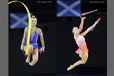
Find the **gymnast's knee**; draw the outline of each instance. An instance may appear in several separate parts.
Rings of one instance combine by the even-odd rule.
[[[36,58],[35,57],[34,62],[37,62],[38,60],[38,58]]]
[[[29,52],[32,52],[33,50],[33,46],[31,45],[29,45]]]
[[[81,64],[84,64],[88,61],[85,59],[80,61],[83,63]]]

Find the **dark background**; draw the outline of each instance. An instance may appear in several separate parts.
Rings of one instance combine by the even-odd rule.
[[[102,74],[106,73],[106,64],[107,60],[106,62],[107,54],[107,37],[106,33],[107,28],[106,23],[106,14],[102,13],[102,14],[97,13],[97,14],[90,15],[89,14],[85,20],[84,28],[83,31],[85,30],[95,22],[96,19],[100,17],[101,19],[100,23],[94,28],[94,30],[89,32],[85,37],[86,41],[89,51],[89,57],[87,63],[83,65],[80,65],[69,72],[66,71],[67,67],[72,64],[79,60],[80,58],[75,52],[78,48],[78,46],[77,46],[72,33],[72,28],[75,26],[79,26],[80,24],[80,18],[66,18],[58,19],[57,26],[58,24],[57,29],[60,29],[58,30],[57,31],[57,36],[59,36],[57,43],[58,45],[57,52],[58,62],[57,60],[58,67],[57,65],[58,71],[60,74],[63,73],[78,73],[80,74],[85,73],[89,74],[87,73],[95,73],[100,74],[98,73]]]
[[[80,59],[78,55],[75,52],[78,48],[73,38],[72,29],[75,26],[79,26],[80,22],[80,18],[78,17],[66,17],[56,18],[56,1],[54,1],[48,0],[52,2],[53,3],[37,3],[37,0],[28,0],[27,2],[22,0],[28,7],[30,11],[34,14],[35,14],[38,19],[38,27],[40,27],[43,31],[45,42],[46,47],[45,52],[46,53],[39,54],[39,60],[35,66],[34,67],[30,67],[29,65],[25,63],[25,58],[21,50],[20,49],[21,42],[24,30],[25,29],[13,29],[13,30],[9,28],[9,75],[12,76],[36,76],[40,74],[42,76],[42,72],[44,74],[49,74],[54,73],[53,75],[55,75],[55,73],[59,74],[102,74],[106,74],[107,62],[107,12],[106,6],[107,2],[105,0],[105,3],[95,3],[88,0],[84,1],[82,1],[81,7],[82,12],[85,12],[96,9],[96,7],[99,11],[95,13],[90,14],[86,16],[88,18],[86,18],[83,31],[87,29],[90,26],[100,17],[101,17],[101,20],[99,24],[95,27],[94,31],[91,32],[87,34],[86,39],[89,51],[89,56],[88,61],[86,64],[82,65],[80,65],[72,70],[68,72],[66,70],[69,65],[72,64]],[[14,12],[12,13],[17,13],[22,12],[26,13],[25,8],[21,5],[18,3],[14,3],[9,6],[9,13]],[[40,47],[40,41],[38,41],[39,45]],[[93,0],[91,1],[96,1],[94,0]]]
[[[9,27],[9,75],[12,76],[32,76],[33,74],[40,73],[55,73],[56,71],[56,51],[57,45],[56,40],[57,42],[56,31],[56,3],[53,1],[50,2],[52,3],[37,3],[37,1],[30,0],[28,1],[21,1],[23,2],[27,5],[31,13],[32,12],[38,19],[38,23],[37,27],[41,28],[43,32],[45,43],[46,49],[45,47],[45,52],[41,54],[39,54],[39,60],[36,64],[35,66],[31,67],[27,64],[25,62],[26,58],[25,58],[23,53],[20,49],[22,39],[23,35],[24,29],[10,29]],[[25,9],[21,4],[17,3],[12,3],[11,5],[10,3],[9,9],[9,13],[26,13]],[[41,45],[40,40],[38,40],[38,43],[40,47]],[[43,2],[42,0],[40,1]]]
[[[86,12],[97,9],[99,10],[97,12],[86,15],[86,19],[84,24],[84,28],[82,32],[85,30],[90,26],[100,17],[101,19],[100,23],[97,25],[93,31],[88,33],[85,37],[89,51],[89,57],[87,63],[83,65],[80,65],[76,67],[72,70],[68,72],[67,73],[67,68],[72,64],[79,60],[80,60],[80,58],[75,52],[78,48],[73,37],[72,30],[73,27],[75,26],[79,27],[80,23],[80,18],[78,17],[65,17],[57,18],[57,29],[60,29],[58,30],[57,31],[57,36],[59,36],[57,43],[58,44],[57,53],[58,58],[57,59],[57,69],[59,74],[105,74],[106,76],[107,72],[106,73],[107,69],[107,9],[107,5],[106,1],[94,0],[88,0],[86,1],[82,0],[81,7],[82,13],[85,12]]]

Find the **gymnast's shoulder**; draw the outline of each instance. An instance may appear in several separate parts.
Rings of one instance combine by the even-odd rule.
[[[24,29],[26,32],[28,29],[27,25]]]
[[[42,29],[37,27],[36,28],[37,33],[38,32],[42,32]]]

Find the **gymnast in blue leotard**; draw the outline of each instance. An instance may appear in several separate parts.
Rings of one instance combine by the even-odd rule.
[[[35,49],[39,49],[37,42],[38,37],[38,33],[36,32],[35,31],[32,38],[31,33],[30,36],[30,44],[34,45],[33,46],[33,51]],[[28,43],[24,43],[23,46],[25,47],[27,44]],[[27,38],[28,36],[28,31],[27,33]]]
[[[30,39],[28,53],[26,60],[26,63],[29,63],[30,67],[31,66],[35,65],[38,60],[38,50],[41,54],[42,51],[43,53],[45,48],[43,34],[41,29],[36,27],[37,23],[37,18],[34,16],[32,16],[31,19],[31,26]],[[21,45],[20,49],[24,51],[26,51],[27,42],[28,32],[28,27],[26,27],[24,31],[24,33]],[[38,37],[39,36],[40,36],[41,44],[42,42],[42,46],[40,49],[37,43]],[[30,63],[31,54],[32,56],[32,60]]]

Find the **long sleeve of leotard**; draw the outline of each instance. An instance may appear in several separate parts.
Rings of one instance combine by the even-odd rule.
[[[84,21],[81,21],[81,23],[79,27],[80,33],[82,31],[83,27]]]

